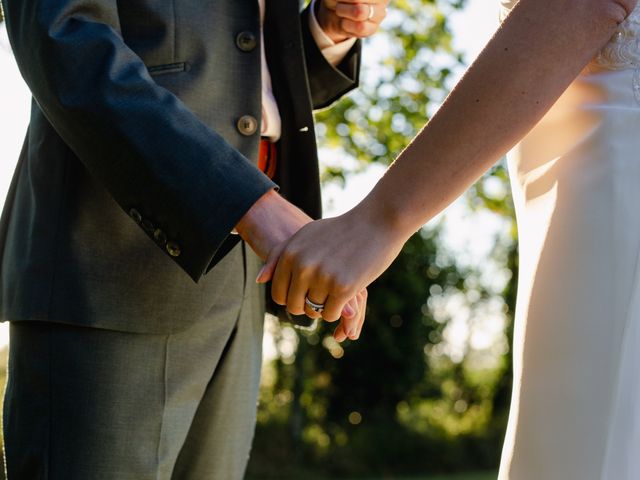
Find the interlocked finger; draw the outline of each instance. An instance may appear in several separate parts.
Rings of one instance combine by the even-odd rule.
[[[288,312],[294,315],[301,315],[306,314],[306,304],[305,300],[307,291],[307,286],[306,282],[302,282],[299,276],[294,274],[291,278],[291,282],[287,294],[287,301],[286,303]]]
[[[334,331],[333,337],[340,343],[348,338],[352,340],[358,340],[365,319],[366,309],[367,290],[364,289],[348,302],[357,314],[352,318],[347,318],[343,316],[339,324]]]
[[[355,337],[355,339],[359,339],[364,324],[366,313],[366,307],[367,303],[368,293],[367,289],[363,289],[357,296],[359,317],[358,320],[358,325]]]
[[[340,343],[347,339],[348,337],[344,329],[345,329],[344,323],[342,320],[335,329],[333,335],[334,339]]]
[[[341,317],[344,306],[348,301],[348,298],[343,298],[330,295],[326,300],[322,316],[323,319],[329,322],[334,322],[340,319]],[[343,321],[346,321],[349,325],[355,317],[347,319],[343,317]]]
[[[289,287],[291,282],[291,270],[288,262],[280,260],[277,265],[273,275],[271,292],[273,301],[279,305],[286,305],[287,303]]]

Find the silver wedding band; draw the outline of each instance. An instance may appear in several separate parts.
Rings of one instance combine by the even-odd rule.
[[[369,14],[367,18],[367,21],[370,21],[373,17],[375,13],[375,10],[374,5],[370,4],[368,4],[369,10]]]
[[[324,309],[325,304],[319,304],[312,301],[306,296],[305,297],[305,304],[312,310],[317,313],[321,313]]]

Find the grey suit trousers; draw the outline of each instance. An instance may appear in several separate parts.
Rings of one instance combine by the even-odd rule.
[[[253,436],[259,383],[264,309],[261,290],[254,280],[261,262],[241,243],[208,275],[218,276],[216,298],[212,298],[210,313],[185,330],[165,335],[132,333],[81,327],[57,323],[21,322],[12,323],[8,382],[4,410],[4,425],[8,480],[54,479],[84,480],[242,479]]]

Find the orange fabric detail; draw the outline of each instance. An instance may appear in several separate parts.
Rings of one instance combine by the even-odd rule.
[[[262,138],[259,145],[258,162],[258,168],[270,178],[273,179],[275,175],[277,166],[277,149],[276,144]]]

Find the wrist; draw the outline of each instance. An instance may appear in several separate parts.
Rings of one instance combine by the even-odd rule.
[[[257,200],[236,225],[236,230],[241,237],[261,258],[265,259],[274,247],[287,240],[303,226],[312,220],[305,213],[282,197],[274,190],[270,190]]]
[[[387,238],[390,243],[405,243],[418,229],[407,222],[406,216],[403,209],[398,208],[393,204],[371,196],[366,198],[349,212],[352,216],[352,221],[365,225],[367,228],[372,230],[372,236]]]
[[[234,228],[235,232],[241,236],[245,240],[246,240],[252,237],[258,229],[269,209],[273,208],[280,197],[278,193],[275,190],[271,189],[259,198],[243,216]]]

